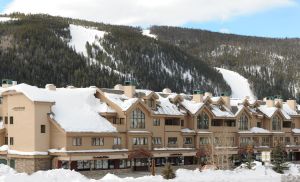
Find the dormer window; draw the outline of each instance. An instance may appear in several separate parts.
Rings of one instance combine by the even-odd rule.
[[[242,114],[240,118],[239,119],[239,130],[248,130],[248,118],[246,114]]]
[[[272,119],[272,130],[279,131],[281,130],[281,120],[278,116],[274,116]]]
[[[154,99],[150,99],[147,101],[147,105],[151,108],[155,108],[155,103]]]

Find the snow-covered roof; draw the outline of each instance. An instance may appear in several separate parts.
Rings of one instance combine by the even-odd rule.
[[[0,129],[3,129],[4,127],[3,122],[4,121],[0,120]]]
[[[268,107],[267,105],[263,105],[257,108],[264,114],[270,118],[279,110],[281,112],[285,119],[289,120],[291,119],[290,115],[286,112],[286,109],[288,108],[282,109],[275,107]]]
[[[256,127],[251,128],[249,131],[241,131],[238,133],[270,133],[270,131],[262,128]]]
[[[197,103],[197,102],[185,99],[181,102],[181,104],[182,106],[187,109],[190,113],[195,114],[202,108],[203,105],[204,107],[204,103],[203,102]]]
[[[104,102],[100,102],[99,108],[99,112],[102,113],[116,113],[116,110],[115,110],[109,106],[108,107],[107,103]]]
[[[234,117],[234,115],[227,107],[223,106],[221,107],[225,110],[221,110],[219,107],[219,106],[211,104],[212,105],[210,105],[212,109],[211,110],[216,117]]]
[[[144,89],[138,89],[134,90],[138,93],[139,92],[145,94],[146,98],[147,97],[152,93],[153,93],[153,91]]]
[[[263,105],[259,107],[258,106],[259,111],[260,111],[264,114],[270,118],[272,117],[277,110],[279,108],[275,107],[268,107],[267,105]]]
[[[99,115],[103,108],[103,104],[101,104],[100,100],[93,95],[96,93],[96,88],[82,88],[70,89],[62,88],[60,89],[56,89],[56,91],[48,91],[52,96],[55,100],[55,105],[52,106],[53,118],[64,130],[71,132],[117,132],[116,128],[107,120]]]
[[[282,108],[288,115],[298,115],[298,113],[290,108],[288,105],[289,104],[283,103]]]
[[[183,128],[185,129],[181,129],[181,132],[186,133],[195,133],[195,130],[192,130],[188,128]]]
[[[51,97],[49,97],[48,93],[49,91],[45,89],[39,89],[39,88],[35,86],[31,86],[24,83],[20,84],[12,86],[5,88],[2,89],[2,94],[9,91],[14,91],[23,93],[24,95],[32,101],[43,102],[55,102],[55,100]]]
[[[293,131],[291,132],[295,133],[300,134],[300,129],[296,128],[295,128],[291,130]]]
[[[165,98],[160,95],[158,95],[159,97],[157,105],[157,110],[153,112],[158,115],[173,115],[180,116],[184,115],[184,114],[180,112],[178,108],[175,104],[171,103],[168,97],[166,98]]]
[[[76,88],[72,89],[66,88],[58,88],[55,90],[50,90],[29,85],[25,84],[18,84],[20,85],[11,86],[3,91],[10,91],[14,90],[22,93],[32,101],[55,102],[51,109],[52,113],[50,116],[53,119],[67,132],[117,132],[116,128],[107,120],[99,115],[100,112],[103,111],[103,104],[94,95],[96,92],[96,88]]]
[[[124,111],[126,111],[134,104],[138,101],[138,98],[129,98],[123,94],[122,95],[118,94],[110,93],[105,92],[104,94],[110,101],[114,103],[118,106]]]

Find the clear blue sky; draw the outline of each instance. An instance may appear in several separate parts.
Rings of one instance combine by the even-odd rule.
[[[300,1],[297,5],[290,7],[279,8],[258,13],[252,15],[244,16],[237,17],[227,21],[222,22],[220,21],[201,23],[188,23],[183,26],[194,28],[198,28],[210,30],[219,32],[222,29],[227,29],[231,33],[246,35],[264,36],[271,37],[300,37]]]
[[[275,37],[300,37],[300,0],[296,0],[297,4],[293,6],[289,6],[276,8],[253,14],[235,17],[225,21],[220,20],[201,23],[187,23],[181,26],[200,29],[204,29],[218,32],[222,30],[226,32],[237,34],[248,35],[260,36]],[[0,12],[2,12],[4,8],[11,0],[0,0]]]

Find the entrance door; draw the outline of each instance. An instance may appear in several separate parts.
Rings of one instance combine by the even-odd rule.
[[[15,160],[14,159],[10,159],[9,162],[9,166],[14,169],[15,169]]]
[[[149,171],[148,162],[148,158],[136,158],[138,159],[134,159],[134,170],[137,171]]]

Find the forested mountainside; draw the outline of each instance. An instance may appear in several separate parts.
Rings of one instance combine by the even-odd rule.
[[[273,95],[280,95],[284,98],[296,97],[300,100],[300,39],[281,39],[254,37],[229,34],[225,34],[207,31],[192,29],[174,27],[160,26],[154,26],[150,28],[150,33],[156,35],[159,40],[175,45],[190,54],[204,61],[212,66],[221,67],[236,71],[248,79],[256,96],[260,98]]]
[[[230,88],[223,79],[222,75],[200,58],[189,54],[180,48],[171,44],[142,35],[140,28],[111,25],[67,18],[55,17],[47,15],[33,15],[13,14],[9,16],[14,20],[0,22],[0,78],[10,78],[18,81],[39,86],[43,86],[47,83],[53,83],[59,86],[73,85],[77,87],[95,85],[101,87],[111,87],[118,83],[122,83],[126,80],[133,80],[139,88],[147,88],[159,91],[166,87],[178,92],[190,92],[194,89],[199,89],[213,92],[219,94],[225,91],[231,93]],[[105,31],[104,37],[95,37],[95,41],[91,43],[85,42],[86,54],[82,54],[69,45],[73,38],[70,31],[70,25],[76,25],[95,30]],[[80,38],[85,36],[76,34]]]

